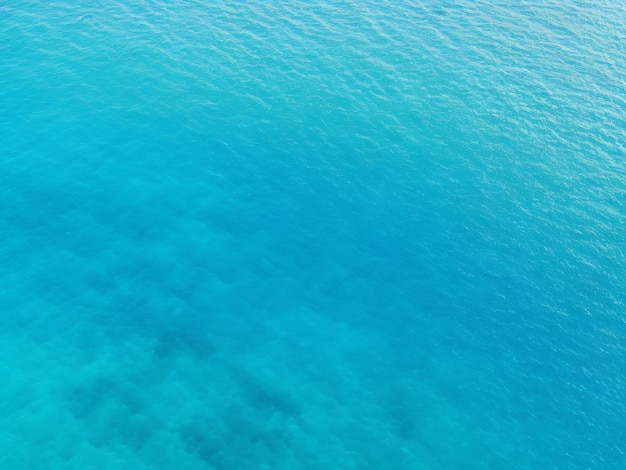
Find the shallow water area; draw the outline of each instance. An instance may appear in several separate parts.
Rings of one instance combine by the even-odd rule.
[[[626,357],[626,203],[625,130],[626,8],[614,2],[541,4],[530,3],[369,1],[259,2],[154,1],[125,4],[110,2],[7,2],[0,10],[0,467],[20,469],[271,469],[623,468],[626,464],[624,361]]]

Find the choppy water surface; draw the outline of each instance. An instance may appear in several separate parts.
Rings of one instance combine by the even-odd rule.
[[[308,2],[153,1],[154,2],[1,2],[0,16],[0,467],[19,469],[270,469],[626,468],[626,146],[626,9],[621,2],[517,2],[324,0]]]

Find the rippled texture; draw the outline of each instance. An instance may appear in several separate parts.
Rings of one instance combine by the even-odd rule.
[[[0,4],[0,368],[0,467],[20,469],[303,469],[626,468],[626,147],[626,9],[621,2],[352,1],[344,0],[248,2],[162,1],[116,3],[106,0],[80,3],[6,1]]]

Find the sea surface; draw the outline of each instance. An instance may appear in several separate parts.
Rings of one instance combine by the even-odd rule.
[[[626,4],[620,0],[559,1],[379,0],[254,0],[30,1],[0,0],[0,469],[196,470],[343,469],[626,469]]]

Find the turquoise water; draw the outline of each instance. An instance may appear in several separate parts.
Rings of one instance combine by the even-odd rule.
[[[621,1],[501,2],[374,0],[264,1],[25,2],[0,2],[0,467],[8,469],[527,469],[626,469],[626,8]]]

